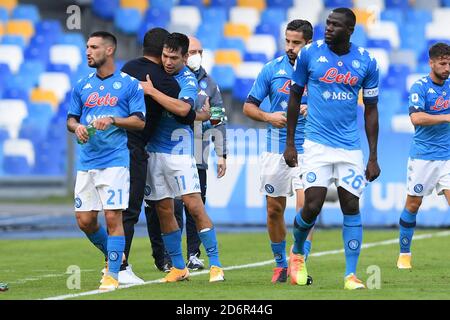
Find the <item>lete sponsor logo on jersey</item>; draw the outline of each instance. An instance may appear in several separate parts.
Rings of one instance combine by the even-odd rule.
[[[436,99],[435,103],[430,109],[435,111],[439,111],[447,109],[449,106],[450,100],[445,100],[444,97],[440,96]]]
[[[118,101],[118,97],[114,96],[111,97],[109,92],[104,96],[99,96],[99,92],[92,92],[88,97],[84,105],[89,108],[95,107],[98,106],[116,106]]]
[[[356,76],[352,76],[352,75],[349,71],[345,74],[341,74],[339,73],[337,68],[332,67],[328,69],[323,77],[322,77],[318,79],[322,82],[329,83],[340,83],[347,84],[351,86],[355,86],[358,82],[359,78]]]

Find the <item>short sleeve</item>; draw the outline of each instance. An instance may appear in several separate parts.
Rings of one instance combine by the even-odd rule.
[[[364,103],[376,103],[378,100],[379,88],[378,90],[379,82],[379,68],[376,59],[372,56],[370,56],[369,64],[368,65],[367,72],[362,84],[363,92],[363,99]]]
[[[130,88],[129,95],[129,114],[138,113],[142,113],[145,117],[146,110],[144,98],[144,94],[143,89],[139,81],[131,81],[129,88]]]
[[[413,85],[410,90],[409,97],[409,112],[410,114],[416,112],[423,112],[425,109],[425,97],[423,87],[423,83],[420,81],[416,81]]]
[[[68,115],[70,115],[81,116],[82,108],[83,103],[82,103],[80,94],[79,90],[81,81],[77,83],[77,84],[73,89],[71,93],[70,106],[69,105]]]
[[[269,93],[270,91],[270,65],[266,64],[260,72],[257,77],[250,91],[248,96],[251,97],[250,96],[254,98],[260,102],[261,103]]]
[[[291,86],[295,84],[300,87],[304,87],[307,84],[309,73],[308,69],[311,44],[310,44],[302,48],[298,55],[293,68]]]

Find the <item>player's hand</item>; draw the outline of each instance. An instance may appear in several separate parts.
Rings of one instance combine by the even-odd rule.
[[[84,143],[85,143],[88,141],[89,137],[88,132],[85,126],[80,124],[80,125],[77,126],[74,133],[76,134],[77,139]]]
[[[226,159],[222,157],[218,157],[217,173],[217,177],[220,178],[224,176],[226,172]]]
[[[113,122],[112,118],[110,117],[106,117],[104,118],[100,118],[93,121],[92,125],[98,130],[106,130],[110,127]]]
[[[143,89],[144,93],[144,94],[151,95],[152,91],[154,88],[154,87],[149,75],[147,73],[146,77],[146,81],[140,81],[140,83]]]
[[[307,109],[308,109],[306,104],[302,104],[300,107],[300,114],[304,117],[306,118],[307,116]]]
[[[207,97],[204,105],[199,112],[198,110],[196,120],[202,121],[206,121],[210,119],[211,118],[211,114],[209,101],[209,97]]]
[[[370,158],[367,164],[366,170],[365,172],[366,180],[370,182],[374,181],[379,176],[381,171],[379,166],[377,160],[370,160]]]
[[[284,112],[280,111],[277,112],[271,113],[270,113],[268,118],[268,122],[277,128],[283,128],[285,127],[287,123],[287,119]]]
[[[283,154],[286,164],[290,167],[295,167],[298,165],[297,152],[296,148],[293,146],[289,146],[287,145],[285,150]]]

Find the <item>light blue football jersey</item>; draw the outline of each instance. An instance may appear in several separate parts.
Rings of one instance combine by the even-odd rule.
[[[147,145],[147,151],[152,152],[174,154],[188,154],[193,155],[193,132],[191,126],[179,123],[170,112],[164,110],[155,133],[152,135]],[[194,74],[185,66],[179,73],[174,76],[180,86],[179,99],[190,104],[192,109],[194,108],[195,100],[197,99],[198,83]]]
[[[322,39],[302,48],[296,61],[292,78],[294,83],[302,87],[307,85],[308,91],[308,115],[305,130],[306,139],[322,144],[337,148],[352,150],[360,149],[360,138],[357,123],[357,105],[359,91],[362,87],[364,102],[373,103],[378,102],[378,92],[379,72],[376,60],[368,51],[361,47],[351,44],[349,53],[340,56],[331,51]]]
[[[450,114],[450,80],[446,80],[442,86],[433,82],[429,75],[414,83],[410,90],[409,101],[409,113],[420,112],[424,112],[431,115]],[[450,126],[449,122],[430,126],[416,126],[413,140],[410,151],[410,157],[415,159],[430,160],[450,160]]]
[[[96,119],[113,116],[126,118],[135,113],[142,113],[145,117],[145,107],[143,90],[137,79],[117,70],[114,74],[103,79],[92,73],[78,81],[73,90],[71,96],[71,101],[68,114],[80,117],[80,123],[86,126]],[[87,143],[81,145],[80,156],[78,160],[77,169],[80,170],[101,169],[120,166],[129,167],[129,151],[127,145],[127,135],[125,129],[112,125],[106,130],[97,130],[95,135],[91,136]]]
[[[289,59],[287,55],[283,55],[267,63],[263,68],[255,81],[249,94],[250,102],[255,98],[260,104],[268,95],[270,102],[270,113],[282,111],[287,112],[290,90],[290,83],[293,70],[293,66],[289,63]],[[267,151],[280,154],[284,152],[286,141],[287,127],[279,129],[269,124],[267,126]],[[305,118],[299,114],[295,135],[295,145],[298,153],[303,153]],[[306,104],[306,89],[302,99],[302,104]]]

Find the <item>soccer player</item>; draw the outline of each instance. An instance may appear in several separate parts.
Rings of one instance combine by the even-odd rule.
[[[145,92],[166,108],[162,115],[155,132],[151,137],[147,147],[149,154],[147,184],[149,188],[149,193],[144,199],[156,201],[156,209],[160,222],[164,245],[171,258],[173,267],[162,282],[175,282],[189,278],[189,272],[183,259],[181,245],[181,231],[174,215],[174,198],[180,196],[191,214],[195,220],[200,239],[206,250],[210,265],[210,282],[224,281],[224,274],[219,259],[218,247],[215,230],[205,210],[200,193],[200,183],[192,148],[193,133],[190,125],[183,125],[173,119],[172,112],[178,102],[187,105],[189,109],[193,108],[197,95],[197,82],[195,76],[185,65],[188,53],[189,39],[185,35],[178,33],[172,33],[165,39],[162,56],[162,61],[165,71],[169,74],[173,75],[180,85],[181,90],[177,101],[173,101],[155,89],[149,77],[146,82],[142,82]]]
[[[123,212],[123,222],[126,240],[125,251],[125,259],[122,264],[118,279],[121,284],[140,283],[144,282],[134,274],[128,262],[134,231],[134,226],[138,221],[144,197],[146,183],[148,154],[145,149],[151,135],[155,132],[158,122],[162,115],[164,108],[149,95],[145,95],[146,117],[146,125],[143,131],[127,130],[128,140],[128,146],[130,150],[130,199],[128,209]],[[147,74],[152,78],[155,88],[176,101],[180,91],[180,87],[174,77],[166,73],[161,66],[161,58],[164,41],[169,32],[162,28],[152,28],[145,34],[143,44],[143,56],[129,61],[123,66],[122,71],[141,81],[145,81]],[[161,270],[164,268],[164,252],[158,255],[153,238],[152,219],[155,215],[153,203],[145,208],[147,227],[153,250],[153,254],[157,268]],[[178,111],[174,110],[174,116],[177,121],[189,124],[193,123],[196,113],[190,110],[186,113],[190,106],[186,105]],[[163,248],[162,241],[158,247]]]
[[[79,81],[72,91],[71,103],[69,108],[67,126],[69,131],[73,132],[82,144],[79,158],[75,189],[75,208],[78,225],[92,243],[101,250],[107,259],[107,270],[101,281],[100,290],[114,290],[119,286],[118,275],[125,244],[124,232],[122,222],[122,210],[127,209],[129,196],[129,153],[126,130],[142,130],[145,125],[145,110],[143,89],[138,81],[126,74],[115,70],[114,57],[117,45],[115,36],[107,32],[99,31],[91,34],[88,39],[86,52],[88,65],[96,69],[96,73],[92,73]],[[98,222],[98,213],[104,210],[108,233]],[[90,135],[87,128],[91,124],[96,130],[96,134]]]
[[[421,205],[423,197],[429,195],[435,188],[439,195],[444,194],[450,206],[450,101],[448,95],[450,91],[450,83],[449,79],[450,69],[450,46],[444,43],[436,43],[429,50],[429,63],[431,71],[428,76],[421,79],[414,83],[410,90],[409,101],[409,112],[411,121],[415,127],[415,132],[409,155],[407,177],[407,197],[405,207],[401,214],[399,222],[400,226],[399,242],[400,246],[400,253],[397,263],[398,269],[411,269],[411,243],[416,223],[416,216]]]
[[[303,209],[296,215],[294,222],[294,243],[289,260],[291,283],[302,285],[307,284],[307,271],[305,260],[304,243],[309,231],[313,226],[325,200],[328,187],[333,181],[336,185],[340,204],[343,215],[343,236],[346,265],[344,288],[349,290],[365,288],[364,284],[355,276],[362,240],[362,226],[359,208],[359,199],[368,181],[372,181],[379,176],[380,170],[377,159],[378,123],[378,112],[377,108],[379,75],[377,63],[373,56],[363,48],[354,45],[349,41],[356,22],[355,14],[349,8],[338,8],[331,11],[326,21],[325,41],[320,40],[304,47],[300,52],[293,71],[287,118],[287,139],[284,157],[287,164],[292,167],[297,165],[297,152],[294,141],[299,111],[298,105],[306,84],[308,89],[308,114],[305,129],[304,155],[301,167],[303,183],[305,184],[305,200]],[[365,171],[363,165],[363,160],[357,123],[357,110],[358,92],[363,87],[363,100],[365,107],[365,129],[369,146],[369,158]]]
[[[244,114],[257,121],[267,122],[268,126],[267,135],[267,152],[262,153],[260,157],[261,169],[261,182],[260,191],[266,195],[267,205],[267,226],[273,254],[275,258],[276,266],[273,271],[272,283],[286,282],[288,278],[286,252],[286,228],[284,218],[284,213],[286,206],[286,197],[293,195],[295,190],[297,202],[296,212],[302,207],[304,198],[303,187],[300,176],[300,169],[287,166],[283,158],[283,153],[286,141],[286,118],[285,113],[289,96],[290,82],[294,64],[301,48],[312,42],[313,28],[309,22],[304,20],[293,20],[287,26],[285,33],[285,48],[286,54],[273,60],[266,64],[256,79],[243,108]],[[303,152],[305,118],[299,116],[295,134],[295,146],[299,154],[298,157],[300,162],[300,156]],[[258,108],[267,95],[269,96],[271,107],[268,113]],[[308,239],[305,243],[305,256],[309,253],[311,243]]]

